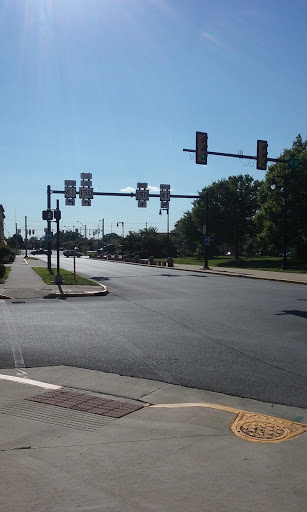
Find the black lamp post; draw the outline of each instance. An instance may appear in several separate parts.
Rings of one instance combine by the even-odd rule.
[[[284,203],[284,213],[283,236],[283,256],[281,270],[288,270],[287,247],[287,225],[288,203],[288,176],[286,172],[283,176],[283,180],[284,184],[283,183]],[[276,182],[273,176],[271,187],[274,191],[276,187]]]

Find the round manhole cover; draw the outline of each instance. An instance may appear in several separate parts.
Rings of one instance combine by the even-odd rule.
[[[233,433],[239,437],[249,441],[258,442],[279,442],[291,439],[306,431],[307,430],[307,426],[302,424],[296,423],[291,421],[254,413],[242,412],[237,415],[236,418],[230,426]]]

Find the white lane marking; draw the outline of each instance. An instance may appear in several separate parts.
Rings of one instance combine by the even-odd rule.
[[[25,364],[21,348],[19,342],[18,344],[18,339],[15,325],[10,315],[8,307],[4,300],[0,300],[0,303],[2,308],[4,321],[6,324],[9,335],[9,339],[11,346],[17,375],[23,377],[27,377],[27,374],[25,370]]]
[[[27,384],[39,387],[46,389],[56,390],[62,388],[62,386],[46,383],[39,381],[34,380],[23,377],[12,376],[10,375],[0,374],[0,379],[6,380],[23,384]]]

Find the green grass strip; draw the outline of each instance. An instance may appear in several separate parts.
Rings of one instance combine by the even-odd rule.
[[[6,266],[5,268],[5,272],[3,276],[0,279],[0,283],[4,283],[8,277],[9,274],[11,270],[11,267]]]
[[[239,260],[235,260],[230,257],[226,257],[221,256],[221,257],[208,260],[209,267],[224,267],[242,269],[260,270],[265,271],[284,272],[286,271],[281,270],[282,257],[260,257],[243,258]],[[289,269],[285,272],[300,273],[307,273],[307,261],[291,260],[289,257],[288,262]],[[204,260],[198,260],[194,258],[174,258],[175,264],[185,264],[203,266],[204,264]]]
[[[88,279],[76,274],[76,281],[74,278],[73,272],[64,269],[60,269],[60,273],[62,276],[63,284],[68,285],[81,285],[94,286],[98,286],[98,283]],[[32,267],[35,272],[39,275],[46,284],[55,285],[54,281],[56,272],[56,268],[52,268],[50,272],[46,267]]]

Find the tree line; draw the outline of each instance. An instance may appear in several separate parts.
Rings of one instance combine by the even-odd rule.
[[[213,183],[200,192],[200,198],[194,201],[192,209],[184,213],[183,217],[174,225],[179,234],[183,249],[186,253],[194,253],[201,250],[202,229],[204,224],[205,214],[204,195],[208,194],[208,219],[207,231],[212,237],[212,243],[209,250],[211,255],[221,253],[227,247],[236,260],[242,255],[276,255],[281,253],[285,228],[285,200],[287,204],[287,245],[289,249],[293,249],[293,255],[299,259],[307,259],[307,138],[304,142],[299,134],[290,149],[286,149],[279,158],[284,159],[295,158],[299,160],[298,167],[292,168],[285,164],[277,162],[270,166],[263,180],[256,180],[248,174],[232,176]]]
[[[205,220],[205,192],[208,197],[208,214],[207,233],[211,235],[212,241],[209,247],[209,257],[230,252],[236,260],[241,256],[262,255],[278,255],[282,253],[285,224],[285,201],[287,201],[287,246],[296,259],[307,260],[307,138],[304,142],[300,134],[294,140],[291,148],[287,149],[280,155],[280,159],[298,158],[298,167],[290,167],[286,164],[277,162],[271,165],[262,180],[256,180],[248,174],[240,174],[216,181],[199,192],[199,198],[194,201],[191,210],[185,212],[175,224],[175,228],[168,234],[158,232],[157,228],[151,227],[134,232],[130,231],[124,239],[115,233],[106,234],[104,238],[105,244],[114,244],[117,251],[129,255],[143,257],[189,256],[194,255],[201,257],[203,253],[202,237]],[[84,247],[84,239],[78,231],[60,231],[60,244],[65,250],[77,246],[81,251]],[[28,247],[34,246],[47,247],[44,237],[38,240],[33,237],[28,242]],[[86,240],[87,250],[92,251],[98,249],[99,242],[93,237]],[[21,236],[17,235],[17,245],[21,248],[25,247]],[[7,243],[15,249],[16,243],[16,234]]]

